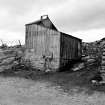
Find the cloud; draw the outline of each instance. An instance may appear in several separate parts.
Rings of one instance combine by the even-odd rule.
[[[101,28],[101,29],[96,30],[98,29],[93,29],[86,31],[86,30],[74,32],[70,33],[73,34],[75,36],[80,38],[83,39],[84,42],[90,42],[102,39],[104,36],[105,38],[105,28]]]
[[[60,31],[63,31],[67,33],[78,32],[88,31],[94,29],[92,30],[99,30],[99,32],[97,31],[97,34],[101,33],[100,29],[103,28],[101,29],[105,28],[105,0],[65,0],[67,1],[61,0],[0,0],[0,38],[5,40],[4,35],[8,37],[13,37],[14,34],[14,38],[13,39],[16,39],[20,37],[20,39],[24,37],[25,39],[25,26],[24,26],[26,23],[34,21],[40,18],[40,16],[44,14],[48,14],[52,21],[57,27]],[[4,34],[2,36],[2,31],[3,33]],[[10,39],[11,41],[12,39],[12,38]]]
[[[34,21],[37,19],[38,16],[38,19],[40,15],[44,13],[46,14],[46,11],[50,10],[49,9],[54,7],[58,5],[59,3],[59,1],[58,0],[52,1],[54,0],[50,0],[50,3],[49,0],[0,0],[0,39],[6,40],[7,43],[7,40],[11,40],[15,41],[13,40],[18,40],[19,38],[23,40],[24,43],[25,35],[25,27],[24,25],[29,22]],[[61,0],[61,3],[65,1]]]
[[[78,0],[80,1],[76,0],[69,0],[67,4],[66,2],[62,7],[58,8],[58,9],[56,13],[52,12],[54,13],[52,14],[57,14],[56,21],[57,21],[57,25],[63,30],[65,29],[67,31],[71,31],[86,30],[92,29],[101,28],[105,27],[105,0]]]
[[[35,17],[37,17],[44,12],[45,14],[46,12],[46,11],[53,7],[58,5],[59,1],[58,0],[52,1],[54,0],[50,0],[50,3],[49,0],[0,0],[0,24],[1,22],[0,27],[0,29],[4,29],[10,31],[22,31],[24,26],[25,25],[27,21],[32,21],[36,20]],[[63,0],[60,1],[63,2]]]
[[[59,3],[59,0],[0,0],[0,8],[4,8],[8,10],[7,11],[10,13],[14,13],[16,15],[24,15],[26,13],[31,12],[32,8],[35,7],[34,9],[36,9],[32,11],[34,11],[40,9],[38,10],[46,8],[47,10],[48,8],[53,6],[53,7],[65,1],[61,0],[60,1]]]

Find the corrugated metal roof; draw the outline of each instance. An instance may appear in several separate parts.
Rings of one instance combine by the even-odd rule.
[[[82,41],[82,39],[75,37],[71,35],[67,34],[63,32],[60,32],[60,33],[68,36],[79,40]]]
[[[35,24],[43,26],[47,28],[48,28],[58,31],[54,24],[52,23],[48,16],[46,18],[42,18],[42,17],[41,15],[41,19],[27,24],[25,25],[30,25]]]
[[[58,31],[58,29],[57,29],[50,19],[49,19],[48,15],[44,15],[42,16],[41,16],[40,20],[35,21],[27,24],[25,25],[31,25],[35,24],[48,28],[52,29],[56,31]],[[75,37],[71,35],[65,34],[67,33],[61,32],[59,31],[61,33],[69,36],[70,37],[77,39],[81,41],[82,39]],[[47,18],[42,18],[45,17]]]

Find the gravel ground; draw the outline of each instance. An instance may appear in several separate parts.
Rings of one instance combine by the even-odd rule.
[[[51,86],[50,82],[41,82],[37,81],[37,82],[34,81],[16,77],[0,77],[0,105],[105,105],[105,94],[100,92],[95,92],[91,95],[86,94],[83,92],[79,93],[75,92],[78,91],[78,87],[76,87],[72,90],[73,92],[73,94],[69,94],[62,91],[62,89],[58,86]]]

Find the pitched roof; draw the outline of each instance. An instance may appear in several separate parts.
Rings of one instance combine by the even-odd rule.
[[[82,41],[82,39],[76,37],[65,33],[64,32],[60,32],[60,33],[69,37],[71,37],[78,40]]]
[[[35,24],[43,26],[47,28],[48,28],[58,31],[54,24],[52,23],[48,16],[49,15],[44,15],[40,17],[42,18],[41,19],[27,24],[25,25],[30,25]]]
[[[47,28],[57,31],[59,30],[57,29],[50,19],[49,19],[48,15],[45,15],[41,16],[40,20],[35,21],[27,24],[25,25],[31,25],[36,24]],[[61,32],[59,31],[61,33],[65,35],[69,35],[67,36],[77,39],[81,41],[82,39],[75,37],[71,35],[65,34],[67,33]]]

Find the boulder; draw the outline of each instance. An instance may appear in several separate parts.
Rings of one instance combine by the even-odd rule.
[[[83,63],[79,63],[75,65],[74,66],[72,69],[74,71],[76,71],[84,68],[85,66],[85,64]]]
[[[93,63],[97,60],[91,58],[87,60],[87,63],[91,64],[89,63]]]

